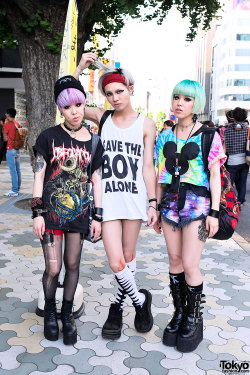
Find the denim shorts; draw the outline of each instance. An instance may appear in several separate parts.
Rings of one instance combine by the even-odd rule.
[[[210,208],[210,197],[197,195],[191,190],[186,190],[186,194],[185,199],[180,210],[180,194],[164,191],[162,198],[161,205],[161,217],[163,221],[171,225],[175,228],[181,228],[189,224],[193,221],[200,220],[204,220],[207,216],[209,212]]]

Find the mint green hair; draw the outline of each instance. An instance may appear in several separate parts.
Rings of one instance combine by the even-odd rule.
[[[171,97],[171,102],[173,105],[173,99],[176,94],[189,96],[194,98],[194,105],[192,111],[192,113],[197,114],[202,112],[204,108],[206,100],[206,98],[204,90],[200,83],[196,81],[185,79],[178,83],[174,88]]]

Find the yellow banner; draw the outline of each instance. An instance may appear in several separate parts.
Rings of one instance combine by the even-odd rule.
[[[60,63],[59,74],[59,78],[65,75],[72,75],[76,69],[77,59],[77,29],[78,13],[76,0],[69,0],[69,3],[67,13],[63,38],[62,49]],[[56,124],[60,123],[64,121],[64,118],[57,109]]]

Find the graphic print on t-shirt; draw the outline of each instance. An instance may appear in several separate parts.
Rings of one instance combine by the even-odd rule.
[[[91,157],[90,152],[83,148],[77,146],[75,147],[71,144],[71,148],[65,148],[64,145],[58,147],[54,146],[54,140],[52,144],[53,157],[50,162],[54,166],[52,175],[50,176],[43,193],[46,204],[50,212],[55,212],[59,217],[60,222],[59,223],[60,226],[67,221],[70,222],[74,220],[85,212],[86,213],[91,198],[88,192],[88,182],[87,167],[90,162]],[[51,214],[56,221],[56,215]]]
[[[122,192],[129,192],[133,194],[138,194],[137,179],[138,163],[139,159],[142,155],[141,145],[136,143],[124,142],[116,140],[104,140],[103,145],[104,149],[107,153],[104,155],[104,159],[102,167],[102,178],[104,185],[104,192],[109,193],[121,191]]]

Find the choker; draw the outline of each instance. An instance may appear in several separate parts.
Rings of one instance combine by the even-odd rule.
[[[177,123],[176,125],[184,129],[185,128],[187,128],[193,125],[194,124],[193,120],[190,124],[186,125],[181,125]]]
[[[75,133],[80,130],[83,126],[83,123],[81,123],[79,127],[75,129],[70,128],[67,124],[66,126],[66,124],[64,121],[64,126],[69,132],[70,130],[70,135],[73,139],[74,137],[75,139],[76,135]]]

